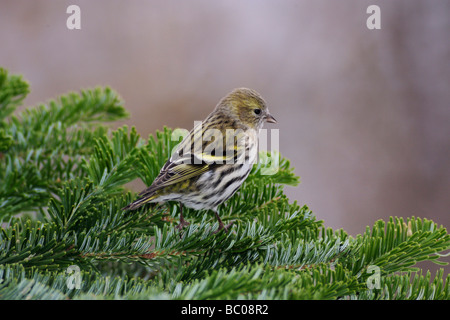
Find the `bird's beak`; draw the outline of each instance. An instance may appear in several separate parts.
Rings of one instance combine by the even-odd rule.
[[[277,123],[277,121],[272,115],[268,113],[265,117],[265,121],[271,123]]]

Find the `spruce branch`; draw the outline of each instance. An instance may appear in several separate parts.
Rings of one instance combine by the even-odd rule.
[[[375,223],[371,231],[368,227],[364,235],[359,235],[352,244],[353,248],[352,253],[343,261],[347,267],[357,276],[365,274],[367,267],[373,265],[381,268],[383,274],[391,274],[398,271],[409,271],[418,262],[428,260],[436,263],[445,265],[446,263],[438,259],[443,255],[439,253],[444,252],[450,248],[450,236],[445,228],[438,226],[432,221],[425,219],[410,217],[405,222],[403,218],[391,217],[388,223],[381,220]]]
[[[29,84],[23,80],[21,76],[17,75],[9,75],[7,70],[0,67],[0,128],[6,126],[4,119],[14,112],[17,106],[19,106],[25,98],[29,91]]]
[[[0,128],[0,137],[5,137],[0,145],[3,152],[0,156],[5,160],[0,162],[0,196],[0,217],[6,217],[22,211],[35,211],[44,206],[61,185],[62,181],[85,175],[85,171],[81,167],[83,159],[91,154],[94,148],[94,140],[107,134],[107,128],[97,121],[112,121],[128,116],[117,93],[108,88],[99,88],[83,91],[79,94],[71,93],[34,108],[29,108],[16,115],[9,116],[28,91],[28,85],[18,76],[8,76],[3,69],[0,73],[0,105],[4,115],[10,117],[2,119],[2,128]]]
[[[434,278],[432,279],[430,271],[428,270],[424,276],[421,271],[415,272],[408,272],[380,278],[380,284],[379,288],[375,288],[363,291],[356,295],[353,294],[345,298],[351,299],[368,300],[450,300],[450,289],[449,285],[450,281],[450,275],[445,276],[443,269],[439,269],[436,273]]]
[[[141,138],[135,128],[122,127],[110,130],[104,123],[124,118],[127,114],[118,95],[108,87],[68,94],[17,114],[12,114],[28,93],[28,84],[19,76],[9,75],[5,69],[0,69],[0,299],[339,299],[449,299],[449,277],[439,270],[434,277],[414,267],[418,261],[431,261],[444,266],[442,258],[449,255],[450,237],[446,229],[430,220],[412,217],[406,219],[393,217],[387,222],[381,220],[356,237],[349,236],[345,231],[326,228],[307,206],[294,203],[284,194],[284,186],[296,186],[300,182],[289,161],[276,152],[260,152],[258,162],[239,191],[218,210],[223,220],[235,222],[229,232],[212,233],[217,229],[217,221],[210,211],[185,209],[184,213],[190,224],[180,232],[176,227],[180,211],[177,203],[147,205],[131,212],[121,210],[137,196],[123,187],[137,177],[149,186],[180,140],[173,130],[166,127],[145,139]],[[69,266],[79,266],[81,281],[79,290],[67,286]],[[380,288],[369,288],[367,282],[374,276],[369,271],[374,267],[378,268],[377,278]]]

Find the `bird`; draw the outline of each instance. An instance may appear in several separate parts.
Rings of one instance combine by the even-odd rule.
[[[233,222],[225,226],[218,213],[218,207],[234,195],[248,176],[257,159],[258,141],[258,134],[264,123],[277,123],[276,119],[270,114],[266,102],[256,90],[245,88],[236,88],[222,98],[205,120],[197,123],[178,145],[167,161],[163,166],[151,185],[138,194],[138,199],[127,205],[123,210],[134,210],[148,203],[164,203],[170,201],[178,201],[180,208],[180,220],[176,228],[180,231],[190,223],[183,218],[183,206],[197,210],[210,210],[214,212],[219,225],[215,233],[223,230],[227,233]]]

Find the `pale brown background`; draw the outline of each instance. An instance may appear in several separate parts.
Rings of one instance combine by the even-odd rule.
[[[22,73],[31,83],[32,91],[24,104],[34,105],[70,91],[102,85],[109,85],[120,93],[132,117],[123,123],[136,126],[140,134],[145,136],[164,126],[191,128],[194,120],[202,120],[212,109],[221,97],[235,87],[247,86],[263,94],[279,124],[266,126],[280,129],[280,152],[290,160],[303,181],[298,187],[286,189],[290,198],[310,207],[327,226],[344,229],[353,235],[364,232],[366,226],[392,215],[425,217],[450,228],[450,106],[450,0],[393,0],[290,1],[238,0],[216,1],[205,0],[117,1],[50,1],[0,0],[0,64],[14,73]],[[66,7],[74,3],[81,7],[81,30],[70,31],[66,27]],[[371,3],[381,6],[381,30],[367,30],[367,8]],[[135,188],[143,187],[142,183],[135,183]]]

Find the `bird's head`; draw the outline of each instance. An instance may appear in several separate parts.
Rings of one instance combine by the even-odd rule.
[[[243,126],[258,130],[263,126],[264,122],[276,123],[277,122],[273,116],[269,113],[267,105],[259,93],[251,89],[243,88],[235,89],[222,99],[217,106],[215,110],[219,110],[226,115],[238,121]]]

